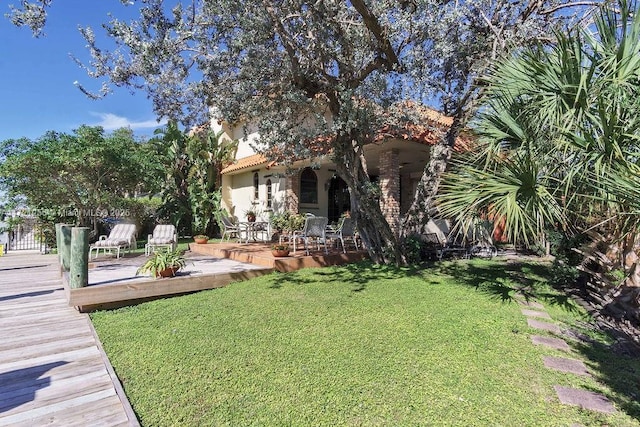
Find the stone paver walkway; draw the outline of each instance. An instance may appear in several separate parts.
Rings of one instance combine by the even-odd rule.
[[[554,388],[561,403],[599,412],[610,413],[616,412],[613,404],[603,395],[585,390],[556,385]],[[522,314],[527,316],[528,325],[532,328],[549,332],[557,335],[561,335],[561,329],[555,324],[538,320],[536,318],[552,319],[544,310],[544,306],[538,302],[526,300],[519,300],[520,305],[528,308],[521,309]],[[547,368],[582,376],[590,376],[586,366],[582,361],[560,357],[544,356],[544,364]],[[545,336],[531,335],[532,344],[541,345],[553,349],[570,352],[571,348],[564,339]],[[536,310],[529,309],[534,307]]]

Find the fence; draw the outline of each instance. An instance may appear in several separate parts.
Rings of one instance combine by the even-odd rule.
[[[46,245],[44,242],[44,236],[42,232],[42,227],[38,227],[38,220],[34,217],[22,217],[22,221],[12,229],[0,236],[0,244],[4,244],[6,251],[33,250],[38,250],[42,252],[46,252]]]

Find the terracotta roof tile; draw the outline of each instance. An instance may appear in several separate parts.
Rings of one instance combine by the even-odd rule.
[[[271,167],[276,163],[268,160],[264,155],[260,154],[255,154],[250,156],[238,159],[232,164],[228,166],[221,171],[222,174],[227,174],[236,171],[249,168],[260,166],[264,166]]]
[[[388,124],[379,129],[371,140],[375,143],[382,143],[385,139],[394,138],[421,143],[427,145],[436,145],[453,121],[453,119],[435,110],[411,101],[406,101],[398,104],[398,108],[410,110],[416,113],[420,120],[420,124],[410,121],[406,121],[393,125]],[[222,174],[226,174],[244,169],[260,166],[270,167],[284,160],[283,154],[274,149],[270,154],[271,162],[265,155],[257,154],[240,159],[222,170]],[[331,150],[327,143],[331,141],[332,136],[324,135],[315,138],[309,142],[308,149],[317,156],[329,154]],[[463,133],[456,140],[454,150],[460,152],[472,150],[472,143],[473,139],[470,135]]]

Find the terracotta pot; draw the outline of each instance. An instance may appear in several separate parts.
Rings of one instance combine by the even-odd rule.
[[[202,238],[194,238],[195,243],[200,244],[206,244],[208,241],[208,239]]]
[[[171,267],[166,269],[165,269],[157,272],[157,277],[164,277],[162,278],[170,277],[174,277],[176,272],[177,272],[178,268]]]
[[[273,249],[271,252],[274,257],[285,257],[289,255],[289,250],[287,249],[280,250],[276,249]]]
[[[256,217],[254,216],[248,216],[247,219],[248,222],[254,222],[256,221]]]

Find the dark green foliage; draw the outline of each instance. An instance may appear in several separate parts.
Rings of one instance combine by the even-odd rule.
[[[126,208],[131,204],[126,201],[136,194],[151,192],[159,187],[158,163],[156,157],[149,154],[149,145],[135,140],[130,130],[121,129],[107,135],[101,127],[82,126],[71,134],[67,134],[50,131],[37,140],[24,139],[3,141],[0,145],[0,186],[17,206],[27,207],[45,223],[64,222],[97,228],[99,218],[127,216]]]
[[[577,266],[583,260],[583,256],[572,249],[579,248],[590,241],[585,234],[580,233],[574,234],[569,234],[560,230],[547,230],[547,238],[550,244],[550,251],[553,256],[571,266]]]
[[[568,264],[558,260],[555,260],[551,269],[551,274],[549,278],[549,284],[556,289],[564,289],[576,287],[576,282],[580,274],[575,265]]]
[[[405,255],[407,263],[412,264],[416,264],[421,262],[425,260],[426,254],[426,246],[422,239],[421,239],[419,235],[414,234],[410,235],[402,241],[402,250]]]
[[[157,136],[153,141],[166,173],[165,184],[162,194],[162,204],[159,209],[159,215],[177,226],[180,234],[205,234],[211,236],[217,234],[215,216],[220,209],[221,195],[220,191],[221,169],[232,160],[237,146],[237,141],[226,140],[222,139],[222,132],[216,133],[211,130],[190,135],[181,131],[176,122],[170,122],[165,128],[156,132]]]

